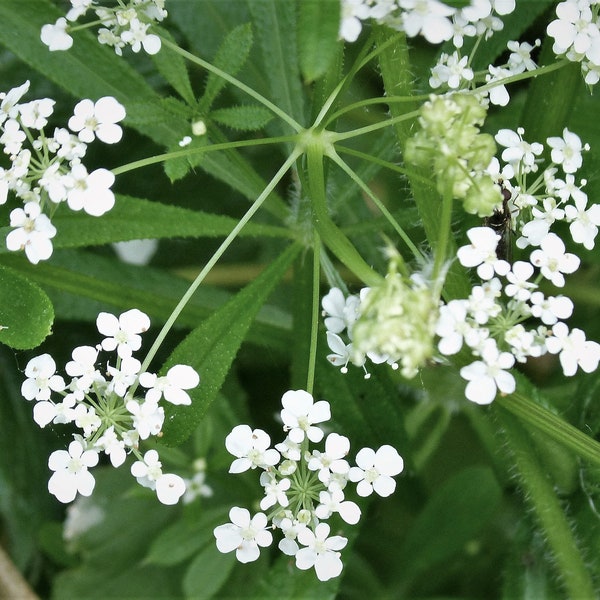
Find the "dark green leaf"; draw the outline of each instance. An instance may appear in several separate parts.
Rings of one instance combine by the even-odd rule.
[[[338,37],[341,9],[339,0],[300,0],[299,5],[298,36],[298,47],[301,72],[306,82],[311,82],[317,79],[327,72],[335,56],[339,42]]]
[[[231,128],[243,131],[253,131],[261,129],[269,123],[274,117],[273,113],[262,106],[258,105],[241,105],[216,110],[210,113],[211,118],[221,124]]]
[[[204,550],[197,555],[188,568],[183,580],[183,587],[186,598],[197,600],[205,600],[213,597],[215,593],[219,590],[228,578],[237,562],[235,553],[221,554],[214,543],[208,545]]]
[[[48,297],[41,288],[24,277],[10,269],[0,267],[0,342],[17,349],[30,349],[39,345],[50,334],[54,316],[54,310]]]
[[[190,392],[192,399],[192,406],[168,408],[169,413],[165,421],[163,441],[168,445],[176,445],[188,437],[200,421],[221,387],[248,329],[259,310],[288,269],[301,248],[293,244],[280,254],[278,258],[253,281],[230,301],[192,332],[174,351],[163,369],[179,363],[192,365],[200,374],[201,380],[199,386]]]

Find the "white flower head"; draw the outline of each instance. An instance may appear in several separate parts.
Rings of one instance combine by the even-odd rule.
[[[331,478],[332,473],[343,475],[347,474],[350,468],[349,464],[345,459],[350,449],[350,442],[348,438],[334,432],[329,434],[325,441],[325,452],[314,451],[312,456],[308,462],[308,469],[314,471],[318,471],[318,477],[320,481],[327,485]]]
[[[115,180],[114,174],[109,170],[102,168],[97,169],[89,174],[83,164],[79,163],[72,166],[70,174],[73,180],[72,186],[67,195],[67,203],[72,210],[77,211],[82,209],[88,214],[92,216],[100,216],[112,209],[115,203],[114,193],[110,189]]]
[[[96,137],[106,144],[113,144],[119,142],[122,136],[122,129],[117,123],[123,120],[126,115],[125,109],[113,96],[104,96],[94,103],[91,99],[83,99],[75,106],[73,115],[69,120],[68,125],[71,130],[76,133],[82,142],[91,143]]]
[[[237,560],[243,563],[247,563],[257,560],[260,554],[259,547],[268,547],[272,542],[272,534],[267,529],[268,521],[265,513],[258,513],[252,517],[247,509],[234,506],[229,513],[230,523],[218,526],[213,530],[218,550],[224,554],[235,550]]]
[[[394,492],[396,483],[393,477],[401,473],[404,467],[404,460],[391,445],[383,445],[376,451],[370,448],[364,448],[359,451],[356,457],[357,466],[351,468],[349,472],[349,480],[357,483],[357,493],[363,497],[369,496],[375,491],[379,496],[386,497]]]
[[[467,230],[467,235],[471,243],[458,249],[457,256],[461,265],[469,268],[473,267],[477,267],[477,273],[481,279],[488,280],[492,278],[495,274],[506,275],[511,266],[506,261],[497,259],[496,250],[500,237],[491,227],[475,227]]]
[[[341,489],[337,488],[330,491],[321,491],[319,497],[320,504],[315,508],[315,515],[322,520],[327,519],[334,513],[338,513],[343,520],[350,525],[354,525],[360,520],[361,512],[357,504],[351,501],[344,499],[344,494]]]
[[[583,145],[579,136],[565,128],[563,131],[563,137],[551,137],[546,140],[551,149],[551,158],[553,162],[561,166],[565,173],[575,173],[581,166],[583,161],[582,156],[582,151],[590,149],[588,144]]]
[[[288,432],[288,436],[293,442],[300,443],[306,436],[311,442],[320,442],[324,435],[324,431],[314,424],[325,422],[331,418],[331,413],[329,403],[325,401],[319,401],[315,403],[311,394],[303,390],[291,390],[284,393],[282,397],[282,402],[283,408],[281,412],[281,416],[284,426],[284,430]]]
[[[549,233],[540,244],[540,248],[535,250],[531,253],[530,260],[533,265],[539,268],[543,277],[549,280],[557,287],[563,287],[565,283],[564,274],[571,274],[579,268],[580,260],[575,254],[565,252],[565,246],[562,240],[554,233]]]
[[[329,537],[330,529],[329,525],[325,523],[319,523],[315,528],[314,532],[308,527],[299,530],[297,536],[298,542],[306,547],[298,550],[295,556],[297,568],[304,570],[314,567],[316,575],[321,582],[339,576],[343,568],[339,551],[345,547],[348,540],[341,536],[333,536]]]
[[[280,458],[279,452],[269,447],[271,442],[269,435],[264,431],[260,429],[256,429],[252,430],[248,425],[243,424],[235,427],[226,438],[225,443],[227,449],[233,456],[238,457],[232,463],[229,470],[230,473],[238,473],[258,467],[265,468],[276,465]]]
[[[52,391],[60,392],[64,390],[66,386],[62,377],[55,374],[56,370],[56,364],[54,359],[47,353],[31,359],[28,363],[25,369],[25,374],[27,378],[23,383],[21,387],[21,393],[26,400],[36,400],[41,401],[49,399]]]
[[[102,348],[107,351],[112,351],[116,349],[119,357],[123,358],[130,357],[133,351],[137,351],[141,346],[141,338],[140,334],[148,330],[150,326],[150,319],[146,314],[137,309],[132,309],[121,314],[118,318],[110,313],[102,312],[98,315],[96,322],[98,330],[101,334],[108,336],[102,342]]]
[[[198,385],[200,380],[199,376],[193,368],[187,365],[175,365],[169,369],[165,376],[159,377],[153,373],[145,372],[140,375],[139,381],[142,386],[149,388],[146,394],[146,399],[157,402],[164,396],[165,400],[176,405],[191,405],[191,399],[185,390],[192,389]]]
[[[546,341],[548,352],[559,355],[560,364],[566,376],[573,376],[576,372],[578,367],[582,369],[585,373],[590,373],[596,370],[600,361],[600,344],[586,339],[585,333],[581,329],[575,328],[570,331],[565,323],[559,322],[552,327],[552,336],[548,337]]]
[[[24,207],[15,209],[10,213],[10,225],[15,228],[7,235],[6,244],[8,250],[13,251],[24,250],[28,259],[33,265],[42,260],[46,260],[51,256],[53,249],[51,239],[56,235],[56,229],[45,214],[41,213],[41,206],[36,202],[32,201],[26,203]]]
[[[166,473],[158,477],[155,484],[155,488],[157,497],[160,502],[165,505],[172,505],[176,504],[186,491],[186,485],[184,479],[176,474]]]
[[[93,491],[95,484],[94,476],[87,469],[94,466],[98,463],[98,452],[94,450],[85,450],[80,441],[74,440],[69,445],[68,451],[62,450],[54,451],[49,457],[48,466],[54,472],[48,483],[48,489],[60,502],[68,503],[75,499],[77,493],[89,497]]]
[[[50,51],[65,51],[71,48],[74,39],[66,32],[68,25],[67,21],[64,17],[60,17],[54,24],[46,24],[42,26],[40,35],[42,43],[44,43],[48,47]]]

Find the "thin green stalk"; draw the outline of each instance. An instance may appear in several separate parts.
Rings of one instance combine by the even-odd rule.
[[[450,238],[453,200],[451,190],[448,185],[446,189],[442,201],[442,209],[436,244],[434,248],[435,255],[432,276],[432,280],[441,293],[442,282],[438,281],[444,270],[444,264],[447,259],[449,242]]]
[[[313,219],[314,225],[325,244],[341,262],[345,265],[361,280],[367,285],[371,286],[378,285],[382,279],[365,261],[350,241],[329,217],[327,207],[323,161],[324,156],[322,143],[317,143],[306,146],[309,187],[313,211]]]
[[[297,141],[297,136],[283,136],[260,139],[243,140],[213,144],[196,148],[185,149],[166,153],[131,162],[116,168],[112,169],[112,173],[116,176],[136,169],[163,162],[170,159],[185,157],[194,154],[199,154],[224,150],[265,145],[270,145]]]
[[[327,154],[371,199],[399,235],[414,256],[418,259],[424,258],[417,246],[413,243],[410,237],[396,220],[380,199],[379,199],[361,178],[341,158],[335,151]]]
[[[313,265],[312,300],[312,310],[310,340],[309,353],[309,361],[308,365],[306,391],[312,394],[315,376],[317,345],[317,339],[319,319],[320,299],[320,259],[321,241],[318,233],[315,229],[313,239]]]
[[[533,426],[541,431],[546,435],[565,447],[570,449],[580,457],[600,467],[600,443],[540,405],[521,393],[517,392],[507,396],[499,396],[494,402],[521,420]]]
[[[335,144],[340,141],[376,131],[403,121],[409,121],[419,116],[420,112],[419,109],[411,112],[407,113],[373,124],[345,132],[337,133],[331,132],[332,140]]]
[[[524,489],[526,499],[532,506],[546,541],[553,555],[568,597],[574,599],[595,598],[596,596],[590,574],[557,496],[552,482],[546,475],[536,455],[535,448],[519,420],[501,408],[497,413],[504,430],[509,446],[513,453],[520,484]]]
[[[193,63],[211,72],[227,81],[250,96],[270,110],[289,125],[293,129],[297,132],[303,131],[303,127],[294,119],[284,111],[259,93],[236,78],[208,62],[179,47],[179,46],[164,38],[161,38],[163,44]]]
[[[162,343],[182,311],[204,279],[238,235],[243,228],[258,210],[266,199],[293,164],[299,155],[299,151],[294,151],[273,177],[259,196],[215,252],[190,286],[173,311],[163,326],[142,364],[140,372],[144,372],[148,367]],[[130,393],[134,394],[136,385],[135,383]]]

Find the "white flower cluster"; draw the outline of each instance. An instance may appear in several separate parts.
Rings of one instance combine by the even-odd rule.
[[[437,0],[342,0],[339,36],[350,43],[356,41],[362,29],[363,21],[370,19],[405,32],[410,38],[421,34],[428,42],[436,44],[452,39],[457,48],[462,47],[464,37],[484,36],[487,38],[504,26],[497,15],[507,15],[515,10],[515,0],[472,0],[470,4],[459,10]]]
[[[126,46],[131,46],[132,50],[137,53],[142,49],[149,55],[159,53],[161,46],[160,36],[148,32],[153,23],[162,21],[168,15],[164,7],[165,0],[130,0],[126,3],[120,0],[117,7],[107,7],[99,5],[95,0],[70,0],[72,6],[65,17],[61,17],[53,24],[45,24],[41,30],[41,41],[48,46],[50,51],[62,51],[70,49],[73,43],[73,38],[67,33],[75,27],[70,25],[86,14],[89,10],[93,10],[97,18],[89,27],[100,23],[101,27],[98,31],[98,42],[113,47],[117,55],[122,56],[122,49]],[[88,26],[84,25],[75,28],[80,29]]]
[[[557,55],[562,56],[573,62],[580,62],[585,81],[589,85],[595,85],[600,79],[600,27],[599,6],[597,1],[585,0],[566,0],[557,4],[556,11],[557,18],[548,25],[547,30],[548,35],[554,39],[553,50]]]
[[[21,99],[29,88],[29,81],[0,95],[0,142],[11,163],[9,168],[0,167],[0,204],[6,203],[11,192],[25,204],[10,213],[10,224],[13,229],[6,238],[7,248],[12,251],[24,250],[29,261],[34,264],[51,256],[53,249],[51,240],[57,232],[50,219],[60,204],[65,202],[73,211],[83,210],[94,217],[102,215],[113,207],[115,200],[111,187],[115,177],[108,169],[101,168],[89,173],[81,160],[85,156],[88,144],[96,138],[107,144],[117,143],[121,139],[122,129],[117,123],[125,117],[125,108],[112,97],[104,97],[95,102],[86,98],[78,103],[68,123],[69,129],[56,127],[51,136],[43,130],[54,110],[55,100],[46,98],[20,103]]]
[[[223,553],[235,551],[237,559],[244,563],[256,560],[260,553],[259,548],[272,545],[273,537],[270,529],[281,529],[283,536],[277,547],[286,555],[294,557],[297,568],[305,571],[313,567],[319,580],[325,581],[338,576],[343,567],[339,551],[345,547],[348,540],[340,535],[330,536],[331,528],[325,521],[335,513],[347,524],[357,524],[362,513],[355,502],[344,499],[348,481],[356,483],[358,496],[366,497],[374,492],[385,498],[394,492],[396,484],[393,478],[403,470],[403,460],[393,447],[385,444],[376,451],[364,447],[356,456],[357,466],[350,466],[346,459],[350,449],[349,439],[336,433],[325,434],[319,425],[330,419],[330,405],[325,401],[314,402],[313,398],[306,390],[287,391],[283,396],[281,417],[287,437],[283,442],[270,449],[271,439],[265,431],[244,425],[236,426],[226,438],[226,447],[235,458],[230,468],[231,474],[258,468],[262,470],[260,481],[265,494],[260,503],[261,512],[253,515],[245,508],[233,507],[229,514],[231,522],[214,528],[217,547]],[[309,450],[309,442],[320,443],[325,437],[324,450]]]
[[[498,393],[512,393],[515,389],[515,379],[509,371],[516,363],[548,353],[557,354],[564,374],[571,377],[580,369],[588,373],[596,370],[600,361],[600,344],[588,340],[580,328],[569,329],[565,322],[573,313],[573,303],[565,294],[545,295],[540,288],[541,281],[546,280],[556,287],[564,287],[566,275],[579,269],[580,257],[566,251],[565,243],[552,228],[556,222],[567,222],[573,242],[593,250],[600,223],[600,204],[588,205],[588,197],[582,189],[586,180],[576,182],[575,174],[582,164],[582,152],[589,149],[576,134],[565,129],[561,137],[550,137],[547,141],[552,162],[541,174],[537,175],[543,144],[524,141],[522,128],[515,131],[503,129],[494,138],[502,148],[503,168],[495,158],[488,170],[501,187],[504,199],[502,208],[490,220],[490,226],[475,227],[466,232],[471,243],[458,249],[457,258],[463,266],[475,269],[481,281],[473,287],[468,298],[452,300],[441,306],[434,331],[438,338],[437,349],[442,356],[453,356],[466,347],[476,360],[461,369],[460,374],[468,382],[465,392],[466,398],[479,404],[490,404]],[[327,359],[346,373],[348,362],[364,367],[367,356],[374,362],[384,362],[386,357],[360,355],[353,347],[353,337],[368,297],[366,290],[346,298],[339,289],[333,288],[322,300],[328,344],[333,353]],[[500,242],[504,243],[501,225],[506,233],[513,229],[517,234],[516,246],[523,251],[530,247],[528,260],[518,260],[511,264],[506,257],[497,254]],[[392,339],[396,333],[390,326],[386,334]],[[346,329],[349,343],[339,336]],[[414,309],[415,321],[424,320]]]
[[[79,346],[72,351],[72,360],[65,365],[66,374],[72,378],[68,384],[56,371],[56,363],[49,354],[43,354],[30,360],[25,369],[26,380],[22,383],[21,392],[25,400],[35,400],[33,415],[35,421],[42,428],[50,424],[73,424],[81,431],[75,435],[67,450],[57,450],[50,455],[48,464],[53,473],[48,484],[48,490],[62,502],[71,502],[77,495],[90,496],[96,482],[88,469],[96,465],[101,452],[105,453],[114,467],[120,467],[125,461],[128,453],[133,453],[138,459],[131,467],[131,473],[142,486],[155,490],[159,501],[165,504],[175,504],[185,492],[185,481],[177,475],[162,472],[162,467],[157,450],[149,450],[142,456],[139,450],[139,441],[160,435],[165,416],[163,407],[159,403],[161,399],[176,405],[188,405],[192,402],[186,391],[199,385],[199,377],[195,370],[185,365],[174,365],[163,377],[149,372],[141,372],[141,363],[132,354],[141,348],[141,334],[149,329],[150,323],[148,316],[135,308],[117,316],[107,313],[99,313],[97,320],[98,331],[105,336],[98,346]],[[105,373],[101,373],[98,367],[100,351],[117,351],[114,364],[106,363]],[[147,389],[144,398],[134,396],[138,384]],[[52,400],[52,395],[63,397],[59,402]]]

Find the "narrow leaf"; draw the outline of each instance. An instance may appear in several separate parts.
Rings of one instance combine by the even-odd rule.
[[[300,250],[299,245],[291,245],[266,269],[251,283],[191,333],[173,352],[165,365],[163,371],[175,364],[189,364],[200,373],[201,381],[199,386],[191,391],[192,406],[168,407],[168,414],[165,423],[163,441],[168,445],[176,445],[188,437],[200,421],[217,394],[224,380],[254,318],[273,290],[278,284]]]
[[[267,125],[274,117],[273,113],[260,105],[241,105],[215,110],[210,115],[211,118],[221,124],[231,128],[243,131],[253,131],[261,129]]]
[[[203,551],[198,554],[189,566],[183,579],[183,588],[186,597],[196,600],[207,600],[214,597],[214,595],[222,586],[228,578],[233,569],[236,564],[236,557],[234,553],[223,554],[219,552],[214,544],[210,544]]]
[[[306,82],[311,82],[317,79],[327,72],[335,56],[339,42],[338,38],[341,10],[339,0],[300,0],[299,5],[298,36],[298,47],[301,72]]]
[[[17,349],[30,349],[39,345],[50,334],[55,312],[48,297],[37,285],[10,269],[0,266],[0,342]]]

